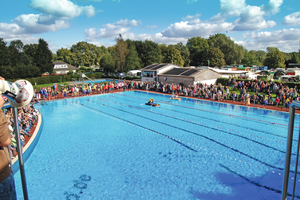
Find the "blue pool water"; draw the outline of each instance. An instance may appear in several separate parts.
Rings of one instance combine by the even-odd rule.
[[[92,81],[88,80],[84,80],[85,83],[91,83],[95,82],[95,83],[110,82],[115,80],[112,79],[96,79]],[[76,83],[82,83],[82,81],[76,81]],[[115,79],[116,83],[118,83],[118,81],[119,80]]]
[[[286,113],[191,99],[173,100],[167,95],[133,91],[103,95],[91,96],[47,102],[35,106],[41,109],[43,114],[44,124],[40,139],[35,149],[25,164],[25,168],[29,199],[81,199],[127,199],[131,200],[148,199],[168,199],[172,200],[201,199],[220,199],[225,200],[240,199],[280,199],[283,179],[285,158],[288,117]],[[19,173],[15,173],[17,196],[22,199],[22,189]],[[161,107],[152,107],[144,105],[152,96]],[[299,178],[296,191],[297,198],[300,198]],[[294,174],[291,172],[289,185],[292,186]],[[295,134],[299,131],[296,123]],[[295,154],[291,161],[295,163]],[[293,154],[297,153],[294,147]],[[295,121],[299,121],[298,115]]]

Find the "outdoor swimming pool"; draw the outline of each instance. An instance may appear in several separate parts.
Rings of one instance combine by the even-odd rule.
[[[25,164],[25,168],[29,199],[130,199],[170,199],[174,200],[197,199],[204,199],[208,200],[217,199],[227,200],[238,199],[280,199],[283,179],[285,158],[288,117],[287,113],[272,111],[191,99],[171,100],[169,95],[165,95],[131,91],[127,92],[76,98],[47,102],[42,105],[36,105],[43,112],[44,126],[38,144]],[[22,198],[22,190],[19,172],[15,175],[18,198]],[[152,97],[161,107],[151,107],[144,104]],[[300,198],[300,178],[298,176],[296,192],[297,198]],[[289,186],[291,186],[295,174],[291,172]],[[295,164],[295,147],[291,162]],[[299,131],[296,123],[295,134]],[[294,121],[299,122],[299,115]],[[290,194],[293,187],[289,187]],[[295,170],[293,165],[290,170]]]

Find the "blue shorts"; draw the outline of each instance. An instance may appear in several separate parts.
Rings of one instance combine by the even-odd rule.
[[[289,103],[286,103],[286,108],[289,108]]]
[[[6,179],[1,182],[0,183],[0,200],[15,200],[17,199],[16,194],[15,188],[15,184],[13,174],[12,172]]]

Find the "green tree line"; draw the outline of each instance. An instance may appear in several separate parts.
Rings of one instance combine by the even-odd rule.
[[[0,75],[9,79],[39,77],[44,72],[53,72],[53,61],[63,61],[76,67],[80,67],[86,69],[92,66],[98,66],[106,71],[115,72],[126,72],[130,70],[139,69],[154,63],[172,63],[176,65],[184,67],[191,66],[217,66],[219,67],[232,64],[241,64],[245,66],[251,66],[255,65],[262,66],[268,66],[271,68],[283,68],[289,63],[300,63],[300,56],[299,52],[286,53],[281,51],[275,47],[268,47],[266,51],[258,50],[259,51],[251,50],[249,51],[242,46],[236,43],[229,37],[224,34],[215,34],[206,39],[198,36],[188,39],[186,44],[180,43],[173,45],[159,44],[149,40],[142,41],[128,40],[124,40],[121,36],[116,39],[116,45],[108,47],[102,46],[100,47],[87,42],[79,42],[75,44],[69,49],[65,48],[61,48],[54,54],[49,50],[47,42],[40,38],[38,44],[29,44],[23,45],[22,40],[15,40],[7,44],[0,37]]]

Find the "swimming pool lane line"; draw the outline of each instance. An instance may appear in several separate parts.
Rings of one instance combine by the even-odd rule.
[[[139,125],[134,124],[131,122],[127,120],[125,120],[121,118],[113,116],[114,115],[106,114],[106,115],[100,112],[100,113],[99,112],[99,110],[97,110],[98,112],[95,112],[95,110],[93,108],[89,107],[88,110],[97,113],[98,113],[105,116],[107,117],[107,116],[113,119],[120,121],[122,121],[136,127],[141,128],[154,133],[159,134],[159,133],[150,129],[142,127]],[[231,156],[224,155],[227,159],[233,160],[238,162],[238,161],[242,164],[248,164],[253,167],[256,166],[255,167],[257,168],[257,165],[253,165],[250,163],[242,162],[241,160],[230,157]],[[206,151],[204,152],[212,153],[218,155],[223,156],[223,155],[213,151],[210,152],[210,151],[205,148],[200,147],[200,149]],[[197,148],[199,147],[194,145],[193,145],[189,143],[187,143],[187,144]],[[182,143],[184,142],[179,140],[178,140],[174,138],[173,139]],[[263,170],[264,170],[262,167],[258,167],[259,168]],[[199,152],[200,151],[194,150],[195,152]],[[267,171],[269,172],[269,169],[265,169]],[[275,174],[274,170],[273,172],[272,170],[273,174]],[[278,175],[281,175],[281,173],[278,173]],[[294,179],[292,176],[291,179]],[[189,149],[191,148],[187,148]],[[293,172],[292,170],[291,172]],[[188,147],[187,145],[186,146]]]
[[[259,130],[249,127],[244,127],[240,125],[235,124],[222,121],[214,119],[201,116],[179,111],[178,110],[174,110],[167,108],[160,107],[160,109],[168,110],[174,112],[189,115],[200,118],[213,121],[216,122],[223,123],[229,125],[238,127],[251,130],[256,132],[260,132],[265,134],[272,135],[277,137],[281,137],[282,138],[287,139],[287,137],[280,135],[272,133]],[[278,140],[276,140],[254,135],[250,135],[252,136],[263,139],[266,139],[272,141],[281,143],[285,143],[285,142]],[[231,130],[230,131],[238,132],[236,133],[240,133],[242,132]],[[241,134],[249,135],[251,134],[243,133]],[[293,141],[297,142],[298,140],[293,139]],[[287,128],[285,127],[279,127],[282,128]],[[206,124],[210,126],[212,125]],[[224,128],[223,128],[223,129],[227,130]],[[199,123],[201,123],[200,121]],[[203,122],[202,124],[204,124]],[[295,144],[294,146],[296,146]]]
[[[280,194],[282,193],[282,191],[274,188],[268,187],[269,186],[259,184],[258,182],[252,181],[246,177],[232,170],[220,163],[219,164],[220,166],[230,172],[236,175],[250,183],[259,187],[261,187],[271,191],[273,191]],[[295,197],[299,199],[300,199],[300,196],[296,195]],[[293,196],[289,193],[287,195],[289,196]]]
[[[178,117],[161,113],[156,112],[149,110],[144,109],[137,107],[113,101],[100,98],[97,99],[99,99],[110,102],[137,109],[142,110],[146,112],[150,112],[152,113],[161,115],[175,119],[185,122],[190,123],[201,127],[205,126],[204,127],[226,133],[226,134],[230,134],[253,142],[276,151],[280,152],[285,154],[286,152],[283,151],[273,147],[266,144],[264,144],[255,140],[253,140],[244,136],[233,133],[229,133],[225,131],[227,131],[241,133],[238,131],[236,131],[224,128],[218,127],[214,127],[211,125],[206,124],[199,122],[195,122],[190,120],[184,119],[182,119]],[[294,153],[292,153],[292,155],[297,155]],[[94,101],[93,101],[91,102],[98,103]],[[284,144],[284,143],[285,142],[281,143]],[[87,101],[89,101],[88,99]],[[132,114],[131,112],[130,114]],[[245,134],[244,132],[243,134]],[[248,135],[250,135],[249,133]]]
[[[285,124],[263,120],[252,118],[236,115],[232,114],[228,114],[215,111],[211,111],[203,109],[191,107],[177,104],[175,104],[163,101],[156,101],[158,102],[167,104],[176,106],[183,107],[187,108],[194,109],[202,111],[214,113],[219,114],[226,115],[230,116],[237,117],[245,119],[257,121],[266,123],[282,125],[283,126],[287,126],[289,125]],[[126,96],[134,98],[138,98],[140,99],[147,100],[149,99],[137,97],[121,94],[115,93],[113,94],[119,95]],[[299,128],[299,126],[294,126],[295,128]]]
[[[263,164],[272,168],[280,170],[284,170],[284,168],[278,167],[275,166],[260,160],[254,157],[242,152],[238,150],[221,143],[217,141],[207,137],[194,132],[183,129],[158,121],[148,118],[145,117],[140,115],[130,113],[128,113],[134,115],[139,116],[139,117],[156,122],[163,124],[164,124],[173,128],[175,128],[183,131],[186,132],[193,133],[191,134],[197,135],[211,141],[220,145],[224,147],[232,150],[238,153],[247,157]],[[91,109],[96,109],[91,107],[90,107],[83,104],[80,105],[82,105],[90,108]],[[121,111],[127,113],[129,112],[124,111],[120,109],[117,109]],[[115,109],[117,108],[115,108],[111,106],[108,106],[114,109]],[[290,170],[290,172],[295,173],[294,171]],[[103,106],[107,106],[108,105],[102,104]],[[297,174],[300,174],[300,172],[297,172]],[[120,119],[123,119],[121,118],[117,117]],[[100,109],[99,111],[101,112]],[[197,152],[196,149],[195,151]],[[98,110],[97,108],[96,110]],[[113,116],[112,114],[111,116]]]
[[[279,137],[286,139],[287,139],[287,137],[272,133],[255,129],[253,128],[247,127],[243,127],[239,125],[226,122],[218,120],[205,117],[198,115],[191,114],[189,113],[183,112],[176,110],[168,109],[170,108],[159,107],[159,109],[169,110],[170,111],[178,113],[185,114],[192,116],[209,120],[213,121],[230,125],[247,129],[258,132]],[[285,142],[278,140],[271,139],[264,137],[264,138],[260,136],[252,135],[251,136],[263,139],[267,139],[268,140],[285,144]],[[131,103],[131,100],[125,99],[121,99],[125,101],[130,101]],[[238,132],[236,133],[240,133],[242,132],[231,130],[230,131]],[[293,139],[294,142],[297,142],[298,140]],[[249,135],[251,134],[242,133],[242,134]],[[285,127],[279,126],[281,127],[279,128],[287,128]],[[212,125],[206,124],[205,125],[211,126]],[[293,146],[296,146],[296,144],[293,144]],[[97,98],[99,99],[98,96]],[[200,123],[202,122],[198,122]],[[205,123],[202,123],[203,124]]]
[[[138,127],[140,127],[149,131],[165,137],[172,140],[173,141],[185,147],[190,150],[195,151],[193,152],[197,152],[198,151],[194,149],[179,141],[174,138],[171,137],[167,135],[156,131],[135,123],[127,120],[110,114],[105,112],[88,106],[81,103],[77,103],[80,105],[86,107],[90,109],[95,110],[98,112],[103,113],[114,118],[121,120],[134,125]],[[75,103],[66,101],[69,103],[73,103],[72,104],[76,105]]]

